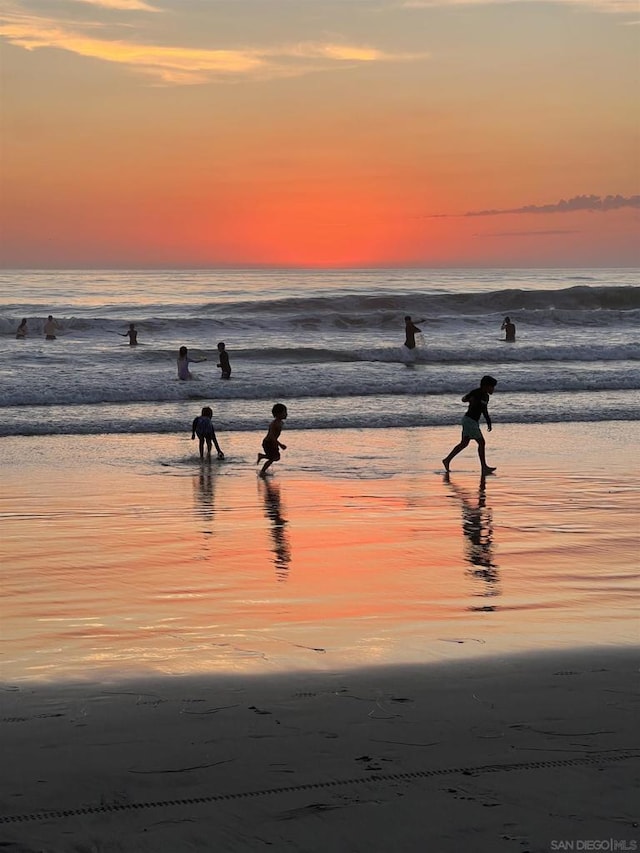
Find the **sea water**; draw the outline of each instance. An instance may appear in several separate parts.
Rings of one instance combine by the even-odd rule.
[[[484,270],[370,270],[342,271],[235,270],[109,271],[6,271],[0,275],[0,367],[3,379],[0,406],[0,435],[168,433],[186,430],[198,406],[212,405],[216,424],[223,431],[263,430],[274,401],[287,403],[296,429],[446,425],[458,422],[463,409],[460,399],[487,372],[498,378],[499,404],[492,403],[494,418],[502,423],[617,420],[640,418],[640,289],[637,270]],[[193,381],[177,379],[176,359],[179,346],[188,346],[190,357],[207,360],[192,366]],[[424,344],[411,351],[404,347],[404,316],[408,314],[421,327]],[[216,363],[218,341],[225,341],[232,365],[232,380],[222,381]],[[517,326],[517,342],[507,344],[499,327],[507,314]],[[56,341],[45,341],[42,324],[50,313],[60,325]],[[137,326],[139,345],[131,348],[123,335],[132,321]],[[29,333],[23,341],[14,337],[21,318],[27,317]]]

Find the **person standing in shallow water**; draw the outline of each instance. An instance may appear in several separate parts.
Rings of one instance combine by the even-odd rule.
[[[47,319],[44,324],[43,329],[45,336],[45,340],[56,340],[56,332],[59,328],[57,321],[55,321],[52,315],[49,315]]]
[[[138,342],[137,339],[137,331],[135,328],[135,324],[131,323],[130,322],[128,331],[124,333],[117,333],[124,337],[129,337],[129,346],[136,346]]]
[[[219,361],[217,365],[221,370],[221,379],[230,380],[231,373],[231,369],[228,352],[226,350],[224,342],[218,342],[217,347],[219,354]]]
[[[416,348],[415,334],[421,332],[421,329],[413,323],[410,316],[406,315],[404,319],[405,321],[405,339],[404,346],[411,350]]]
[[[468,409],[462,420],[462,439],[442,461],[447,474],[450,470],[450,464],[453,458],[469,445],[471,438],[478,443],[478,451],[483,475],[492,474],[496,469],[487,465],[485,453],[485,440],[480,429],[479,421],[481,414],[485,419],[489,433],[493,429],[487,406],[490,396],[495,389],[498,381],[491,376],[486,375],[481,378],[480,387],[469,392],[462,397],[462,402],[468,403]]]
[[[188,348],[185,346],[180,346],[177,362],[178,380],[191,380],[193,377],[189,369],[189,363],[200,363],[207,360],[206,358],[200,359],[193,359],[188,356]]]
[[[505,342],[515,342],[516,338],[516,329],[515,324],[511,321],[509,316],[506,316],[502,324],[501,329],[505,331]]]
[[[26,338],[28,330],[27,327],[27,319],[23,318],[19,326],[16,331],[16,339],[22,339]]]

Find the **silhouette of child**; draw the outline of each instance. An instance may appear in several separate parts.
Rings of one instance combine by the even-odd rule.
[[[449,472],[452,459],[466,447],[472,439],[476,441],[483,474],[490,474],[494,472],[496,467],[487,466],[485,454],[485,440],[480,429],[479,421],[482,414],[487,424],[488,431],[492,431],[492,425],[487,406],[489,399],[497,384],[497,380],[486,374],[481,380],[480,387],[469,392],[462,397],[462,401],[469,404],[466,414],[462,417],[462,439],[442,461],[446,471]]]
[[[188,348],[185,346],[180,346],[177,362],[178,378],[181,380],[191,380],[193,377],[189,370],[189,363],[200,363],[207,360],[206,358],[200,359],[191,359],[188,355]]]
[[[224,459],[224,454],[220,448],[212,421],[213,412],[211,408],[207,406],[202,408],[201,415],[193,419],[191,440],[195,440],[197,434],[199,441],[199,450],[200,458],[204,459],[204,448],[205,442],[207,447],[207,455],[210,460],[211,456],[212,444],[216,447],[218,459]]]
[[[263,452],[258,454],[256,464],[259,464],[263,459],[266,460],[260,472],[259,476],[264,477],[270,466],[275,462],[280,460],[280,449],[286,450],[286,446],[278,440],[288,414],[285,404],[277,403],[272,408],[273,421],[270,423],[267,434],[262,442]]]

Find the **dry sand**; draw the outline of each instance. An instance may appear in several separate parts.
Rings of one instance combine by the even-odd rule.
[[[639,839],[638,818],[637,662],[631,652],[587,651],[407,668],[384,668],[282,677],[171,678],[94,684],[6,687],[3,691],[2,725],[5,778],[1,797],[3,850],[88,853],[92,851],[252,851],[264,849],[306,851],[480,851],[548,851],[556,849],[631,850]],[[558,844],[591,840],[629,846],[563,848]]]

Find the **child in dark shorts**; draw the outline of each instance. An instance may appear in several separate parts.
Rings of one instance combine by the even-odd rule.
[[[280,449],[285,450],[286,446],[279,439],[284,423],[288,415],[287,409],[284,404],[276,403],[272,409],[272,413],[274,420],[270,423],[268,431],[262,443],[263,452],[258,454],[256,464],[259,464],[262,460],[266,460],[261,470],[259,476],[264,477],[269,467],[276,461],[280,461]]]

